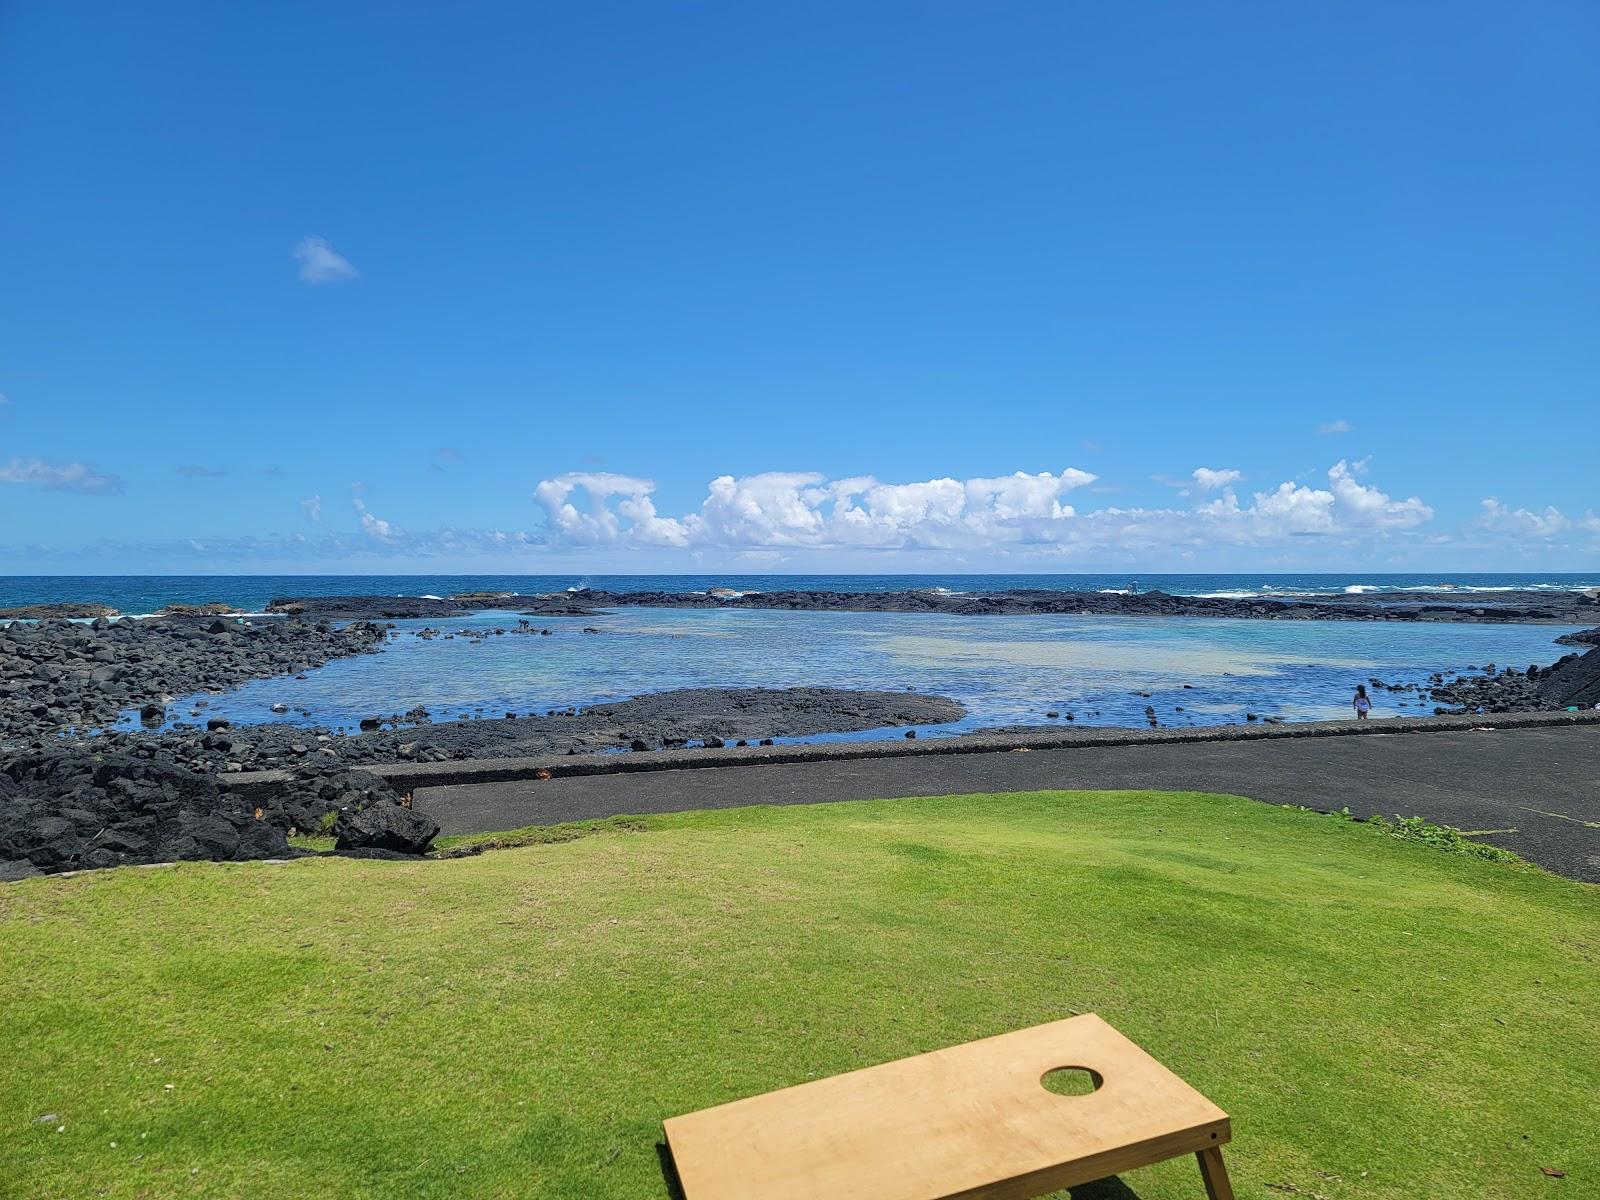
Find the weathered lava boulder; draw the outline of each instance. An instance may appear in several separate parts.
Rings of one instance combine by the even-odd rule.
[[[397,853],[419,855],[426,852],[439,831],[438,823],[426,815],[400,804],[374,803],[357,811],[340,814],[335,830],[337,837],[336,850],[343,852],[363,850],[379,850]]]
[[[409,800],[381,779],[364,771],[335,770],[297,775],[260,802],[263,820],[286,833],[336,837],[336,851],[378,850],[413,855],[425,853],[440,830],[438,824],[430,818],[411,809]]]
[[[1540,695],[1550,706],[1561,708],[1575,706],[1581,708],[1592,708],[1600,703],[1600,645],[1586,653],[1567,655],[1541,673],[1539,681]]]

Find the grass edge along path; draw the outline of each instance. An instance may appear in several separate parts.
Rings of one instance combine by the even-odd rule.
[[[739,809],[654,816],[553,833],[547,843],[444,862],[392,863],[313,858],[284,864],[194,865],[27,880],[0,891],[0,1196],[664,1196],[656,1151],[663,1116],[1083,1011],[1097,1011],[1222,1105],[1235,1119],[1229,1164],[1241,1197],[1508,1197],[1580,1194],[1600,1184],[1591,1109],[1600,1067],[1600,888],[1237,797],[1156,793],[1037,793]],[[1192,1161],[1132,1171],[1124,1181],[1144,1200],[1195,1195]]]

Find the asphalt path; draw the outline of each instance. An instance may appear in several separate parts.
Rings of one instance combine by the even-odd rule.
[[[1355,815],[1418,816],[1467,830],[1562,875],[1600,884],[1600,725],[1072,748],[1049,750],[828,761],[583,776],[419,788],[414,803],[439,821],[446,836],[615,816],[763,804],[792,804],[1000,791],[1150,789],[1240,794],[1274,804],[1298,804],[1329,811],[1347,807]]]

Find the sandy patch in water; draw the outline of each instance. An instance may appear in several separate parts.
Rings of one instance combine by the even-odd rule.
[[[1373,661],[1364,659],[1332,659],[1260,649],[1242,651],[1209,647],[1064,641],[979,641],[923,636],[890,636],[878,645],[906,665],[935,667],[957,665],[979,667],[1000,664],[1039,667],[1059,670],[1162,677],[1272,676],[1283,666],[1309,665],[1356,670],[1374,667]]]

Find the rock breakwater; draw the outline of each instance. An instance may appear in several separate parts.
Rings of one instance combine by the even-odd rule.
[[[323,771],[370,763],[429,762],[605,751],[677,749],[695,745],[733,745],[765,739],[946,723],[960,719],[966,711],[956,700],[918,693],[817,688],[770,689],[705,689],[658,692],[617,703],[489,719],[433,723],[424,711],[373,720],[374,730],[345,736],[326,729],[282,724],[240,725],[212,730],[179,728],[160,733],[110,732],[78,743],[84,750],[97,746],[142,757],[163,756],[192,769],[215,772],[274,769]]]
[[[273,601],[268,610],[337,619],[386,619],[443,617],[492,608],[516,609],[526,615],[591,615],[609,607],[766,609],[770,610],[934,613],[957,615],[1085,615],[1191,616],[1276,620],[1411,621],[1558,623],[1587,624],[1600,614],[1600,599],[1591,593],[1521,592],[1464,595],[1450,592],[1311,595],[1288,597],[1183,596],[1156,591],[1132,593],[1018,589],[985,593],[957,593],[929,590],[866,592],[795,590],[742,593],[715,587],[705,592],[618,592],[593,589],[547,596],[521,596],[498,593],[467,593],[446,599],[364,596],[284,598]]]

